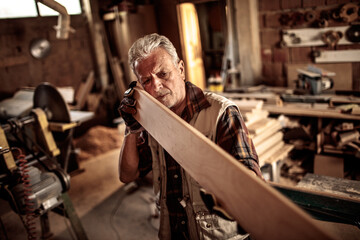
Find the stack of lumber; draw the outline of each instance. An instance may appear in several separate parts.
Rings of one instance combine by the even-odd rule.
[[[286,157],[288,153],[293,147],[293,145],[285,144],[283,138],[282,125],[278,119],[269,117],[269,112],[262,109],[263,103],[262,101],[236,100],[234,102],[238,105],[243,116],[247,127],[256,149],[259,159],[260,168],[261,167],[266,164],[271,164]]]

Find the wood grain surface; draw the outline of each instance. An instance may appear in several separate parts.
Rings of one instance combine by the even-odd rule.
[[[258,240],[265,239],[290,239],[295,240],[312,239],[316,240],[325,239],[337,239],[323,229],[307,214],[293,203],[252,173],[234,158],[160,103],[139,87],[136,87],[135,96],[137,103],[137,112],[135,117],[141,124],[195,180],[208,191],[214,193],[225,210],[231,214],[241,226]]]

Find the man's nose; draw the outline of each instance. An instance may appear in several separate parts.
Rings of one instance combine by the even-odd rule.
[[[162,80],[155,75],[154,77],[153,75],[153,82],[154,90],[157,91],[161,89],[162,87]]]

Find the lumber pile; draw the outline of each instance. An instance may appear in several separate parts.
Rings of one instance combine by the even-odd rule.
[[[282,125],[278,119],[269,117],[269,112],[262,109],[263,103],[262,101],[252,100],[233,100],[239,107],[245,121],[247,127],[256,149],[259,159],[260,168],[266,164],[273,164],[273,163],[283,159],[293,147],[293,145],[285,144],[283,138]]]

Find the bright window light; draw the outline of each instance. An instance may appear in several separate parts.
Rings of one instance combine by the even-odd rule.
[[[0,0],[0,19],[15,18],[37,17],[38,15],[36,7],[36,0]],[[55,0],[59,3],[64,6],[67,10],[68,14],[72,15],[81,14],[81,9],[80,0]],[[38,2],[39,12],[40,16],[55,16],[59,15],[59,13],[48,7]]]
[[[81,14],[81,6],[79,0],[58,0],[55,2],[57,2],[62,5],[67,9],[68,14],[72,15]],[[48,7],[38,2],[38,4],[40,16],[55,16],[59,15],[59,13]]]
[[[0,0],[0,19],[13,18],[33,17],[37,17],[37,12],[36,8],[35,1],[23,0]]]

